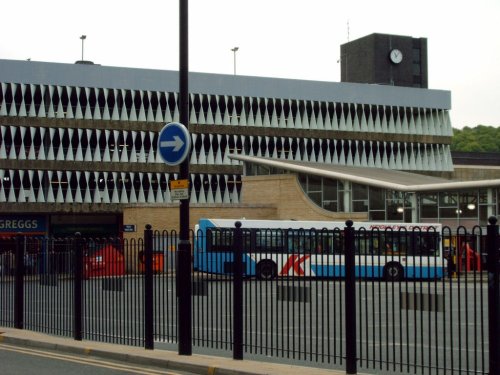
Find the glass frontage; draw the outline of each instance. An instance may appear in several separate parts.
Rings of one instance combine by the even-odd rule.
[[[433,221],[437,220],[439,216],[438,211],[438,193],[425,193],[420,195],[420,216],[422,220],[429,221]]]
[[[319,206],[329,211],[336,212],[344,212],[344,185],[342,181],[324,178],[316,176],[306,175],[301,174],[299,177],[299,181],[304,191],[311,200]]]
[[[488,224],[488,218],[499,214],[498,197],[500,189],[480,189],[476,190],[469,190],[446,192],[440,192],[420,194],[420,205],[419,205],[421,221],[438,221],[447,225],[456,226],[462,225],[469,227],[476,225],[484,226]]]
[[[322,177],[300,174],[298,178],[301,185],[305,193],[315,204],[327,210],[334,212],[368,212],[370,221],[380,221],[411,222],[413,207],[411,201],[411,194],[409,193],[391,191],[375,187],[353,183],[349,184],[339,180],[323,178]],[[350,206],[346,208],[346,204]]]
[[[471,228],[475,225],[487,226],[489,217],[500,215],[500,188],[494,188],[472,189],[460,191],[414,193],[395,191],[311,175],[298,174],[298,179],[305,194],[318,206],[333,212],[367,212],[370,221],[413,222],[439,222],[454,227],[461,225]],[[245,165],[247,175],[264,175],[290,173],[290,171],[247,163]]]
[[[367,212],[369,209],[369,202],[368,198],[369,194],[369,190],[368,186],[364,185],[354,184],[353,182],[352,187],[352,212]]]
[[[299,180],[304,191],[314,203],[327,210],[335,212],[367,212],[371,221],[410,222],[416,221],[425,222],[438,222],[455,227],[461,225],[468,227],[476,225],[484,226],[488,224],[488,217],[500,214],[500,189],[487,189],[441,192],[414,193],[394,191],[353,183],[347,184],[337,180],[305,175],[299,175]],[[350,205],[350,209],[346,208],[346,204]]]
[[[411,222],[411,206],[410,199],[407,197],[408,193],[394,191],[390,191],[386,190],[386,217],[388,221],[404,221]],[[409,215],[405,214],[408,210]]]

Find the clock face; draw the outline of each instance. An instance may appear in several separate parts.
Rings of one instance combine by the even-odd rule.
[[[403,58],[403,55],[401,51],[397,49],[393,49],[390,53],[390,60],[395,64],[400,64]]]

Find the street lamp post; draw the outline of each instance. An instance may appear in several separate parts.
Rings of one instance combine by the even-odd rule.
[[[235,47],[230,50],[233,51],[234,61],[234,75],[236,75],[236,53],[239,49],[239,47]]]
[[[84,58],[84,40],[86,39],[86,35],[81,35],[80,38],[82,41],[82,55],[81,59],[83,62]]]

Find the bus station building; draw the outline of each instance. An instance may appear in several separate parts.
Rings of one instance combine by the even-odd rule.
[[[314,220],[373,220],[404,222],[440,222],[451,227],[486,225],[488,217],[500,215],[500,170],[498,165],[486,165],[481,160],[474,165],[455,164],[450,147],[452,137],[451,110],[451,93],[445,90],[348,82],[324,82],[191,72],[189,76],[190,109],[188,126],[192,143],[190,154],[190,211],[191,227],[201,217]],[[147,223],[155,229],[177,229],[179,224],[179,202],[171,198],[170,181],[178,179],[179,167],[164,164],[157,152],[158,133],[166,123],[179,121],[179,72],[102,66],[97,64],[68,64],[27,61],[0,60],[0,235],[17,232],[12,223],[38,223],[33,232],[49,235],[67,235],[79,232],[88,235],[139,236]]]

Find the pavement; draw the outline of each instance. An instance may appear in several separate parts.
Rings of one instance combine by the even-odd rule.
[[[2,343],[35,348],[103,358],[121,362],[126,362],[138,365],[149,365],[175,371],[183,371],[195,374],[212,375],[301,375],[307,374],[322,375],[336,375],[345,374],[344,370],[321,369],[317,368],[257,361],[253,360],[235,360],[228,358],[196,354],[190,356],[180,355],[176,352],[162,349],[147,350],[141,347],[136,347],[90,341],[76,341],[71,338],[54,336],[32,331],[0,327],[0,343]]]

